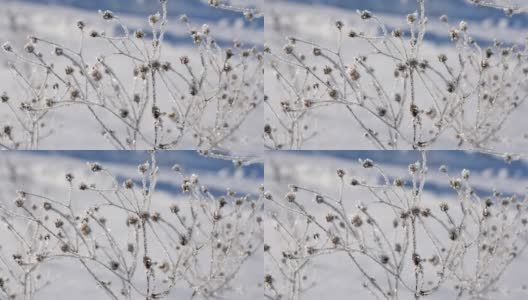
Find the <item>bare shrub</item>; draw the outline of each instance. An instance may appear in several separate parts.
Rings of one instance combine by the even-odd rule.
[[[61,133],[53,118],[55,112],[73,107],[85,112],[95,123],[93,130],[100,131],[111,146],[117,149],[170,149],[182,147],[182,139],[187,141],[183,146],[199,149],[225,149],[229,145],[241,146],[248,138],[239,134],[240,128],[253,121],[247,117],[257,111],[263,97],[263,68],[262,55],[257,48],[246,46],[235,40],[232,48],[224,48],[217,44],[208,25],[197,27],[184,14],[179,20],[187,30],[194,44],[194,51],[177,57],[167,57],[163,50],[168,21],[167,12],[167,0],[162,0],[160,12],[148,16],[149,30],[130,30],[119,16],[110,11],[100,11],[101,18],[110,25],[116,27],[115,32],[106,32],[89,26],[83,21],[78,21],[79,44],[74,47],[57,43],[37,36],[29,36],[26,46],[18,48],[8,42],[2,46],[12,60],[10,68],[20,88],[20,92],[12,93],[4,92],[1,105],[12,114],[11,123],[5,125],[0,138],[0,147],[7,149],[39,149],[42,140],[51,135]],[[98,51],[96,59],[86,49],[88,44],[97,46]],[[21,71],[20,64],[31,65],[32,71],[28,73]],[[64,149],[68,145],[54,145]],[[245,12],[254,11],[249,9],[240,9]],[[110,49],[107,54],[103,49]]]
[[[173,167],[174,176],[179,178],[183,195],[179,201],[160,203],[156,186],[159,174],[155,153],[151,153],[151,159],[137,167],[141,180],[123,179],[119,180],[105,166],[98,163],[90,163],[88,167],[102,186],[84,181],[71,173],[65,174],[65,180],[69,188],[64,199],[51,197],[26,191],[18,191],[16,198],[12,204],[2,203],[0,207],[0,220],[6,226],[1,229],[3,239],[0,251],[0,294],[7,299],[38,299],[39,292],[49,285],[62,285],[46,277],[46,269],[51,264],[56,271],[70,263],[84,271],[110,299],[170,299],[176,290],[197,299],[216,299],[242,292],[245,287],[240,285],[239,272],[251,257],[262,250],[263,230],[261,225],[262,202],[260,197],[252,195],[238,195],[233,191],[229,191],[223,196],[214,196],[200,181],[198,175],[185,176],[178,166]],[[87,198],[80,200],[80,192]]]
[[[390,28],[373,12],[358,9],[358,18],[364,22],[364,30],[351,28],[340,20],[336,20],[334,32],[327,33],[337,35],[336,46],[323,44],[300,36],[287,37],[287,42],[281,50],[273,44],[266,47],[269,72],[273,74],[267,82],[266,123],[263,135],[268,149],[301,149],[306,141],[328,133],[318,131],[318,113],[328,107],[340,107],[350,115],[350,123],[341,124],[339,128],[354,126],[352,130],[360,130],[371,145],[378,149],[425,148],[443,146],[490,150],[506,141],[501,130],[511,114],[522,105],[527,96],[528,54],[525,45],[504,45],[498,41],[488,47],[480,45],[471,35],[471,29],[466,21],[451,25],[446,15],[439,18],[445,25],[447,37],[452,43],[453,53],[431,55],[426,53],[424,39],[428,31],[428,19],[426,13],[426,0],[417,0],[417,11],[406,16],[406,28]],[[327,128],[332,131],[339,129]]]
[[[279,195],[266,191],[267,227],[265,253],[266,268],[265,291],[267,299],[302,299],[308,297],[312,288],[320,283],[324,288],[331,283],[318,278],[314,269],[324,270],[337,267],[328,263],[333,258],[342,267],[348,261],[350,267],[341,268],[339,275],[355,286],[362,286],[373,299],[423,299],[441,292],[462,299],[493,299],[516,288],[501,279],[507,270],[523,252],[528,244],[527,234],[528,210],[526,199],[515,195],[506,195],[496,192],[488,196],[479,195],[471,185],[471,172],[465,169],[459,174],[449,174],[446,167],[442,166],[440,171],[452,189],[451,199],[447,201],[431,201],[423,187],[431,181],[427,167],[427,153],[422,151],[422,160],[408,166],[410,181],[399,177],[391,179],[383,169],[370,159],[360,160],[360,164],[371,180],[352,178],[343,170],[337,170],[335,190],[330,195],[316,188],[308,188],[300,184],[290,185],[286,195]],[[364,283],[358,282],[357,277],[363,277]],[[312,181],[310,186],[316,186],[318,181]],[[330,288],[326,288],[325,293],[330,292]]]

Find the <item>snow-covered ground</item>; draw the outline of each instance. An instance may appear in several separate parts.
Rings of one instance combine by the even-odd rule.
[[[113,187],[113,179],[106,175],[93,173],[87,163],[99,162],[104,168],[111,172],[120,184],[130,177],[139,186],[142,179],[138,171],[138,165],[148,161],[150,156],[147,152],[104,151],[38,152],[4,152],[0,154],[0,207],[5,217],[4,209],[13,207],[13,202],[19,191],[45,196],[62,203],[67,203],[69,185],[65,178],[66,173],[74,175],[72,198],[73,207],[79,215],[84,215],[83,209],[94,206],[101,200],[95,192],[81,191],[78,187],[81,183],[94,184],[101,189]],[[193,151],[171,151],[159,153],[157,157],[160,169],[157,187],[153,194],[152,211],[157,211],[168,220],[172,220],[170,204],[178,204],[184,217],[188,212],[189,198],[181,192],[182,177],[170,169],[178,164],[186,176],[197,173],[201,185],[207,186],[212,194],[218,197],[227,195],[228,191],[234,192],[236,197],[249,196],[250,201],[256,201],[264,175],[262,165],[236,169],[231,162],[202,157]],[[103,299],[107,297],[103,290],[77,262],[59,259],[48,261],[43,267],[38,269],[40,277],[35,286],[45,286],[32,298],[46,300],[57,299]],[[261,279],[263,275],[262,254],[261,248],[257,248],[253,255],[245,262],[227,289],[217,295],[229,299],[262,299]],[[125,217],[120,211],[107,211],[108,229],[113,235],[119,245],[125,249],[132,237],[125,224]],[[0,228],[1,254],[11,265],[11,254],[20,253],[27,259],[22,247],[8,233],[7,227]],[[197,286],[190,286],[181,278],[179,282],[170,292],[167,299],[189,299]],[[15,217],[8,217],[8,221],[23,234],[30,233],[23,230],[27,227],[29,231],[32,223]],[[7,286],[15,286],[13,277],[7,281],[10,277],[3,263],[0,267],[0,276]],[[206,270],[210,259],[209,254],[200,256],[197,266]],[[114,280],[112,287],[118,292],[120,283],[103,272],[102,280]],[[157,290],[162,288],[163,273],[157,273]],[[105,237],[95,233],[90,239],[96,240],[103,245]],[[186,253],[171,247],[167,251],[173,255]],[[188,273],[182,275],[192,280],[194,267],[190,267]],[[152,255],[161,249],[152,243],[150,250]],[[140,287],[144,286],[144,278],[140,276],[137,283]],[[36,199],[28,196],[28,201],[40,205]],[[207,230],[207,221],[202,219],[203,230]],[[41,253],[45,253],[46,245],[40,244]],[[0,293],[0,299],[7,299],[4,293]],[[226,271],[236,264],[224,267]],[[40,215],[39,209],[35,209],[35,214]],[[242,209],[239,213],[244,215],[246,210]],[[137,293],[131,299],[139,299]],[[200,300],[201,295],[197,294],[195,298]],[[168,239],[163,243],[172,244]],[[228,260],[219,264],[229,264]],[[50,216],[49,222],[56,219]],[[22,299],[19,293],[16,299]],[[101,259],[106,263],[106,258]]]
[[[375,281],[368,282],[344,252],[327,255],[322,251],[302,265],[291,281],[283,279],[292,269],[278,269],[277,265],[297,266],[294,258],[318,247],[330,253],[340,243],[331,239],[332,235],[349,238],[342,229],[349,226],[330,221],[329,210],[314,201],[316,195],[343,200],[346,222],[362,213],[357,204],[365,205],[383,229],[390,233],[390,243],[404,242],[400,229],[392,229],[395,211],[379,204],[370,190],[348,184],[354,179],[383,189],[384,179],[375,168],[363,168],[357,159],[369,159],[382,168],[389,182],[401,177],[410,187],[409,165],[422,159],[418,151],[370,151],[376,147],[365,139],[362,128],[341,105],[322,105],[290,133],[304,132],[305,142],[290,147],[309,151],[264,151],[262,137],[268,123],[279,129],[282,125],[259,98],[259,104],[231,137],[221,142],[215,155],[228,154],[225,160],[202,156],[194,151],[160,151],[155,154],[159,172],[147,219],[158,213],[184,225],[176,237],[164,231],[160,238],[149,233],[150,250],[157,267],[163,265],[161,257],[196,257],[191,265],[179,265],[178,279],[166,299],[244,300],[266,298],[275,300],[376,299],[365,286],[373,290]],[[1,224],[11,223],[37,245],[29,250],[14,235],[10,225],[0,228],[0,300],[8,299],[1,289],[6,286],[21,291],[8,270],[19,275],[28,268],[22,262],[34,263],[60,252],[62,244],[53,235],[48,243],[44,229],[24,219],[28,212],[17,215],[17,198],[27,208],[36,203],[35,216],[58,231],[38,195],[54,199],[53,206],[67,204],[71,196],[76,213],[74,224],[80,227],[92,212],[86,210],[101,202],[109,231],[124,248],[134,241],[137,228],[128,224],[130,212],[106,207],[106,200],[134,199],[137,195],[145,202],[149,193],[141,195],[142,177],[137,167],[150,159],[148,151],[88,151],[112,149],[116,146],[103,137],[100,123],[78,106],[67,106],[47,114],[43,134],[52,127],[53,132],[39,143],[38,148],[51,151],[0,152],[0,218]],[[416,0],[230,0],[231,4],[263,10],[267,17],[249,21],[239,12],[212,8],[206,0],[168,0],[168,21],[163,47],[163,57],[181,70],[180,57],[187,55],[198,68],[200,60],[187,28],[177,20],[184,13],[199,32],[207,23],[216,43],[222,47],[233,47],[234,40],[260,51],[268,46],[283,57],[286,37],[293,36],[334,49],[338,47],[336,20],[341,20],[346,31],[352,29],[371,35],[379,34],[379,30],[361,20],[356,10],[369,9],[391,30],[408,27],[406,16],[416,10]],[[464,189],[470,199],[480,198],[470,204],[480,209],[487,197],[497,202],[514,197],[525,206],[528,184],[528,123],[524,122],[528,104],[522,103],[502,126],[497,138],[484,146],[491,152],[512,153],[515,160],[505,162],[504,156],[465,151],[470,145],[459,145],[455,130],[446,130],[427,152],[427,180],[420,198],[420,209],[430,208],[432,213],[442,215],[440,203],[448,203],[455,221],[465,220],[458,209],[462,197],[454,189],[450,177],[464,177],[464,169],[472,171],[468,181],[474,194]],[[27,36],[34,35],[75,48],[79,41],[78,20],[83,20],[88,28],[111,34],[122,33],[116,24],[102,20],[99,10],[111,10],[132,30],[149,28],[148,16],[160,10],[159,0],[0,0],[0,45],[7,39],[18,52],[28,41]],[[474,7],[464,0],[426,0],[428,23],[420,58],[436,62],[439,52],[456,61],[457,52],[448,34],[449,27],[467,21],[468,31],[481,46],[486,47],[499,40],[507,45],[524,44],[528,35],[528,14],[516,14],[508,19],[500,9]],[[79,263],[78,259],[46,261],[29,287],[41,287],[32,300],[73,299],[105,299],[108,295]],[[490,299],[515,300],[527,298],[528,253],[518,254],[509,243],[513,240],[522,246],[528,239],[525,232],[519,236],[506,236],[497,247],[516,257],[499,281],[488,286],[494,289]],[[452,242],[441,226],[433,224],[429,230],[418,231],[420,255],[432,259],[436,246],[426,234],[438,234],[440,242],[462,258],[463,262],[452,260],[464,285],[469,287],[476,261],[475,244],[468,243],[468,252],[464,252],[461,243]],[[96,241],[106,250],[113,250],[102,227],[96,227],[87,240],[105,266],[93,267],[102,280],[111,280],[110,289],[118,294],[125,282],[113,275],[127,276],[122,267],[135,259],[127,252],[115,273],[107,272],[117,254],[96,252]],[[135,86],[131,66],[124,65],[126,58],[114,58],[112,46],[95,39],[87,39],[84,45],[88,66],[96,63],[98,54],[106,54],[127,78],[123,85]],[[0,95],[5,91],[16,101],[30,94],[8,68],[9,54],[0,53]],[[277,85],[274,71],[267,69],[263,75],[268,103],[279,112],[283,101],[292,96],[287,87]],[[398,88],[394,81],[394,62],[372,54],[368,61],[391,94]],[[405,266],[400,281],[412,288],[399,287],[399,299],[411,299],[415,280],[410,254],[401,256]],[[374,53],[368,43],[345,40],[340,51],[350,64],[358,55]],[[387,291],[393,282],[378,265],[360,257],[358,261]],[[489,256],[475,287],[486,289],[481,285],[502,266],[500,258],[510,257],[501,252],[495,261]],[[457,281],[450,277],[426,299],[455,299]],[[18,123],[5,104],[0,102],[0,149],[6,140],[5,126]],[[207,216],[191,224],[198,242],[190,247],[183,247],[185,224],[196,213]],[[145,270],[140,270],[129,279],[138,289],[129,300],[145,299]],[[376,257],[384,255],[368,238],[380,233],[363,224],[363,245],[346,244],[372,250]],[[161,291],[174,279],[162,268],[156,268],[154,292]],[[424,290],[431,288],[440,270],[427,263],[422,276]],[[304,227],[309,222],[298,215],[298,209],[307,209],[316,220],[323,220],[324,230]],[[175,148],[182,149],[200,149],[198,138],[189,132]],[[119,135],[127,131],[122,122],[101,110],[101,115]],[[159,95],[162,111],[173,110],[173,97],[163,90]],[[304,52],[308,63],[316,63],[312,47],[296,43],[295,51]],[[374,118],[359,116],[369,127],[385,135],[385,127]],[[289,204],[285,196],[294,189],[292,185],[316,191],[296,191],[296,199]],[[153,120],[148,116],[142,128],[147,136],[154,135]],[[424,108],[433,101],[420,88],[416,93]],[[231,159],[248,158],[257,163],[237,168]],[[412,122],[409,116],[403,119],[402,134],[412,134]],[[494,209],[500,205],[495,202],[492,211],[510,217],[515,209]],[[201,117],[206,123],[215,119],[214,106]],[[473,236],[475,228],[459,228],[468,240]],[[97,162],[113,174],[91,171]],[[302,83],[302,72],[297,71],[288,78]],[[343,169],[344,186],[341,192],[337,169]],[[396,200],[415,198],[409,193],[395,194]],[[237,271],[224,287],[225,271]],[[481,295],[462,295],[460,299],[489,299]],[[184,218],[174,217],[173,204],[177,204]],[[303,291],[300,297],[290,296],[292,286]],[[519,233],[517,229],[504,226],[498,232]],[[450,26],[438,20],[443,13],[449,16]],[[71,192],[65,174],[74,175]],[[137,149],[146,149],[148,142],[138,140]],[[176,163],[188,179],[172,170]],[[91,255],[90,246],[83,250],[78,238],[76,247]],[[223,206],[232,214],[216,214]],[[63,62],[58,61],[54,68],[64,70]],[[442,165],[448,166],[447,175],[439,170]],[[432,122],[424,121],[426,130],[433,127]],[[488,223],[503,224],[499,217]],[[235,251],[222,247],[227,241]],[[12,262],[13,253],[23,257]],[[271,194],[275,202],[262,199]],[[396,148],[410,148],[404,142]],[[50,47],[43,57],[52,56]],[[146,262],[138,257],[139,268]],[[273,289],[285,294],[278,298]],[[133,182],[136,190],[125,188]],[[208,295],[209,288],[220,292]],[[525,0],[510,0],[521,5]],[[190,186],[190,194],[181,190]]]
[[[36,36],[75,49],[79,47],[80,34],[76,24],[79,20],[85,21],[87,33],[93,29],[112,35],[122,35],[118,25],[103,21],[98,10],[112,10],[132,32],[140,29],[149,32],[148,16],[160,11],[160,1],[23,1],[1,0],[0,35],[3,43],[9,41],[17,52],[21,53],[28,36]],[[262,48],[264,27],[262,18],[248,22],[241,13],[212,8],[206,1],[193,0],[191,1],[169,1],[167,30],[164,39],[162,59],[180,68],[180,57],[189,56],[192,64],[196,64],[196,70],[201,69],[198,65],[199,58],[188,29],[179,20],[180,16],[186,14],[194,28],[200,29],[203,24],[208,24],[216,42],[221,47],[233,47],[234,41],[239,41],[244,48]],[[41,129],[44,137],[38,149],[112,149],[116,148],[102,135],[102,128],[85,107],[71,106],[62,108],[51,113],[44,120],[45,126]],[[255,152],[261,150],[262,109],[259,103],[232,137],[226,140],[224,146],[233,152]],[[84,41],[86,64],[94,64],[99,55],[107,56],[111,66],[115,69],[129,90],[129,94],[136,92],[131,63],[130,59],[116,58],[111,54],[116,51],[108,43],[88,38]],[[28,94],[8,66],[8,61],[13,61],[13,57],[2,51],[0,55],[0,93],[6,92],[14,101],[15,110],[19,110],[17,101],[25,98]],[[102,110],[95,108],[111,130],[115,130],[118,135],[125,133],[122,121]],[[21,129],[6,105],[0,107],[0,126],[14,125],[14,134],[20,135]],[[175,105],[169,98],[174,98],[161,88],[157,97],[162,98],[159,105],[162,110],[173,110]],[[178,146],[178,149],[198,149],[196,138],[188,131]],[[142,129],[147,137],[153,134],[153,119],[146,118]],[[206,127],[211,126],[215,111],[211,109],[206,112],[203,122]],[[167,121],[165,127],[173,130],[165,134],[166,141],[176,136],[177,130]],[[55,67],[61,74],[66,61],[54,60]],[[51,49],[42,49],[45,60],[52,59]],[[184,90],[189,89],[180,79],[175,85]],[[139,140],[137,149],[151,148]],[[236,117],[229,121],[236,122]]]
[[[265,259],[265,273],[273,275],[275,288],[288,299],[291,286],[281,275],[277,266],[284,263],[282,271],[287,272],[286,263],[294,267],[293,258],[291,264],[283,253],[295,253],[300,258],[298,262],[300,285],[305,290],[299,299],[312,300],[329,298],[339,300],[350,299],[351,295],[358,299],[377,299],[362,286],[367,280],[349,258],[342,252],[324,254],[325,247],[332,248],[325,233],[314,225],[307,230],[306,219],[298,214],[300,207],[288,203],[285,195],[292,190],[291,185],[300,187],[295,200],[326,228],[332,233],[340,236],[348,247],[355,248],[359,247],[352,237],[341,236],[338,221],[330,222],[324,220],[333,210],[315,201],[315,194],[322,195],[326,199],[343,199],[343,204],[348,213],[344,222],[350,222],[350,218],[356,214],[361,214],[357,205],[360,204],[368,208],[368,212],[384,230],[391,243],[405,242],[402,237],[393,232],[392,223],[395,217],[393,211],[376,202],[377,198],[365,188],[350,185],[352,178],[375,185],[383,185],[384,179],[376,170],[363,168],[358,160],[371,158],[375,165],[380,167],[391,181],[399,177],[405,180],[408,189],[411,184],[411,176],[407,166],[420,160],[420,152],[406,151],[297,151],[270,153],[266,160],[266,188],[280,206],[268,201],[266,206],[268,218],[265,229],[265,239],[276,262],[267,255]],[[518,161],[508,164],[499,158],[476,153],[457,151],[429,151],[427,155],[427,178],[420,206],[431,208],[434,213],[442,202],[448,203],[453,215],[457,220],[457,194],[450,185],[449,177],[460,177],[463,169],[471,170],[469,182],[477,195],[484,199],[496,192],[517,196],[520,201],[525,202],[528,174],[528,161]],[[500,291],[478,299],[525,299],[526,269],[528,265],[528,253],[524,252],[507,269],[497,286]],[[433,295],[422,299],[457,299],[455,286],[462,283],[457,280],[447,280]],[[387,289],[387,279],[379,266],[362,258],[358,253],[359,259],[368,274],[374,277],[379,284]],[[418,250],[424,258],[436,252],[428,246],[426,234],[418,237]],[[476,256],[464,256],[466,275],[470,275]],[[308,247],[319,249],[308,263],[301,268]],[[446,239],[442,229],[432,226],[432,232],[444,244]],[[413,283],[413,266],[406,266],[403,277]],[[340,198],[340,180],[336,173],[338,169],[344,170],[344,188]],[[434,278],[437,270],[425,265],[425,278]],[[401,286],[398,299],[411,299],[412,295]],[[368,226],[365,222],[360,232],[368,239],[370,235]],[[443,164],[448,168],[448,176],[439,170]],[[526,243],[526,233],[518,239],[521,244]],[[312,189],[315,193],[303,192],[303,188]],[[398,202],[395,194],[390,193],[393,201]],[[266,294],[274,296],[274,292],[268,289]],[[475,299],[465,295],[459,299]],[[305,248],[296,248],[297,242]],[[373,241],[369,247],[377,248]],[[319,232],[319,238],[312,237]],[[404,264],[410,263],[410,256]],[[378,193],[383,199],[383,192]]]
[[[364,32],[366,36],[381,36],[381,31],[376,25],[379,20],[389,31],[395,28],[403,28],[408,38],[408,27],[406,16],[417,11],[416,1],[410,0],[345,1],[334,0],[295,0],[293,1],[270,1],[266,8],[267,13],[265,39],[271,50],[279,56],[289,58],[284,53],[283,47],[287,44],[287,37],[299,38],[337,52],[339,37],[335,22],[339,20],[344,23],[342,43],[340,48],[344,66],[354,64],[355,58],[368,55],[368,65],[372,67],[380,82],[384,86],[390,97],[401,90],[398,81],[394,79],[394,62],[382,56],[371,55],[377,52],[367,43],[359,39],[351,39],[347,37],[349,30]],[[482,48],[490,46],[496,40],[508,45],[518,44],[523,49],[528,32],[528,26],[526,13],[507,18],[501,10],[477,7],[463,0],[435,1],[425,1],[425,10],[428,21],[425,41],[420,49],[419,59],[426,59],[434,65],[437,61],[437,55],[443,53],[452,61],[456,56],[455,48],[448,34],[449,28],[456,28],[462,19],[468,23],[468,32]],[[328,97],[323,91],[321,97],[315,92],[299,96],[316,101],[308,116],[302,119],[298,129],[305,137],[305,142],[300,146],[292,147],[298,149],[378,149],[379,147],[364,137],[365,132],[343,105],[324,105]],[[496,140],[484,146],[499,151],[524,152],[527,142],[525,136],[528,128],[522,120],[528,109],[525,102],[504,123]],[[266,71],[266,92],[269,97],[271,106],[282,117],[282,122],[288,124],[289,118],[282,113],[280,103],[289,99],[291,106],[296,96],[286,84],[280,86],[275,79],[276,74],[271,68]],[[294,51],[299,55],[304,55],[308,65],[317,67],[317,75],[326,80],[321,70],[326,66],[333,66],[328,61],[315,58],[312,54],[313,46],[296,43]],[[442,134],[435,143],[429,146],[432,149],[448,149],[471,148],[467,143],[461,146],[457,144],[456,132],[450,129]],[[380,139],[388,141],[385,125],[365,111],[356,108],[359,119],[369,128],[380,133]],[[418,106],[423,107],[430,105],[431,96],[417,87]],[[276,128],[283,129],[270,109],[265,108],[265,122]],[[366,22],[359,17],[358,10],[369,10],[376,15],[376,21]],[[301,85],[306,76],[308,86],[317,81],[305,75],[301,68],[297,68],[297,84]],[[401,132],[408,135],[412,130],[412,121],[404,118]],[[366,79],[363,83],[367,95],[375,93],[375,88],[369,89],[370,82]],[[449,17],[449,26],[438,19],[444,14]],[[406,142],[398,144],[398,149],[410,149]],[[424,131],[435,128],[425,121]],[[287,68],[277,59],[277,64],[282,71]],[[293,82],[293,76],[285,71],[284,75]],[[278,142],[288,145],[287,141],[283,138]],[[276,138],[281,139],[281,135],[277,131]],[[469,111],[474,112],[475,108],[470,106]],[[318,100],[324,101],[318,106]]]

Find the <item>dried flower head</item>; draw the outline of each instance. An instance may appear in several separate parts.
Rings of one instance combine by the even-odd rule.
[[[365,168],[370,168],[374,167],[374,163],[373,161],[369,159],[366,159],[361,162],[361,163],[364,169]]]
[[[103,19],[106,20],[110,20],[114,18],[114,15],[112,11],[106,10],[101,13]]]
[[[296,194],[293,192],[288,192],[285,197],[288,202],[294,202],[296,198]]]
[[[94,172],[99,172],[103,170],[102,164],[101,166],[99,163],[95,162],[90,165],[90,168],[93,173]]]
[[[149,171],[150,166],[148,162],[146,162],[144,163],[139,165],[138,167],[138,171],[140,174],[144,174]]]

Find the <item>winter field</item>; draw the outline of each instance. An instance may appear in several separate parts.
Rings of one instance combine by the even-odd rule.
[[[407,299],[528,300],[528,122],[528,4],[528,0],[0,0],[0,300],[110,299],[117,300],[286,300],[353,299],[396,300]]]
[[[425,165],[419,152],[361,151],[297,151],[272,153],[266,159],[266,194],[265,259],[265,294],[268,299],[350,299],[351,295],[359,299],[416,299],[445,299],[526,299],[526,270],[528,255],[522,251],[526,246],[526,179],[528,168],[527,161],[517,161],[509,164],[492,156],[458,151],[427,151]]]
[[[263,88],[262,68],[263,18],[257,15],[245,17],[243,13],[213,7],[205,1],[45,1],[18,1],[2,0],[0,33],[4,50],[0,57],[3,100],[1,110],[3,131],[0,143],[4,149],[208,149],[236,152],[254,152],[261,149],[262,108]]]
[[[203,157],[192,151],[162,152],[156,155],[156,166],[147,152],[82,151],[66,152],[48,152],[2,153],[0,157],[1,198],[0,211],[2,245],[0,249],[0,299],[83,299],[251,299],[262,299],[263,258],[262,249],[263,232],[259,221],[262,217],[262,203],[259,197],[264,171],[259,166],[235,169],[231,163]],[[138,217],[150,211],[149,217]]]
[[[326,1],[270,1],[266,8],[266,41],[269,52],[266,76],[266,94],[270,99],[265,108],[265,121],[269,126],[265,141],[268,149],[403,149],[418,148],[441,149],[474,149],[497,151],[523,152],[526,146],[526,124],[521,121],[526,112],[526,80],[521,70],[526,68],[525,47],[528,26],[526,13],[510,15],[499,9],[475,6],[464,0],[425,1],[423,11],[418,4],[422,1]],[[523,6],[523,1],[510,1],[512,7]],[[479,1],[485,3],[508,1]]]
[[[521,299],[525,298],[526,238],[526,183],[528,164],[526,160],[507,161],[492,155],[458,151],[425,151],[425,160],[418,151],[299,151],[266,153],[264,163],[237,168],[232,162],[204,157],[193,151],[175,151],[157,152],[154,163],[148,152],[122,151],[34,151],[1,153],[2,247],[2,287],[22,299],[69,299],[72,292],[80,299],[121,299],[144,299],[147,286],[147,274],[151,274],[151,298],[184,299],[319,299],[330,294],[334,299],[347,299],[351,292],[363,299],[409,299],[413,295],[415,270],[419,270],[418,289],[425,299]],[[147,224],[148,260],[143,260],[142,219]],[[415,224],[416,249],[412,250],[412,219]],[[228,252],[217,248],[217,244],[230,244]],[[415,266],[413,253],[422,259]],[[233,227],[245,233],[236,236]],[[375,289],[378,284],[384,295]]]

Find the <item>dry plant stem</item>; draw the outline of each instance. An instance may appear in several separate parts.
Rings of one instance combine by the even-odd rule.
[[[506,15],[511,17],[512,15],[517,14],[527,13],[528,11],[528,6],[522,6],[517,4],[513,4],[512,1],[506,0],[467,0],[471,3],[480,6],[489,7],[498,9],[503,10]]]
[[[213,7],[236,12],[243,13],[246,18],[246,19],[251,20],[257,19],[264,18],[264,12],[263,12],[256,8],[250,8],[231,4],[231,1],[227,0],[209,0],[209,4]]]
[[[17,51],[8,42],[2,47],[12,60],[10,67],[17,83],[27,92],[24,96],[12,96],[7,93],[2,94],[2,103],[11,111],[14,124],[8,124],[0,134],[0,147],[7,149],[39,149],[42,141],[50,135],[58,133],[54,126],[54,114],[75,106],[86,107],[88,114],[102,130],[103,137],[116,149],[172,149],[181,147],[184,139],[199,149],[221,151],[230,150],[233,143],[243,143],[245,137],[241,136],[249,116],[255,113],[263,99],[263,55],[254,47],[247,47],[235,41],[232,48],[223,48],[216,44],[209,26],[195,27],[185,15],[179,18],[195,45],[192,54],[181,56],[176,63],[162,55],[168,21],[167,16],[167,1],[161,1],[161,11],[148,17],[151,36],[140,29],[133,32],[111,11],[100,11],[104,21],[117,26],[121,32],[113,36],[97,30],[87,30],[87,26],[82,20],[77,23],[80,37],[78,47],[72,47],[31,35],[24,49]],[[86,50],[87,41],[109,46],[110,53],[98,53],[96,61],[92,62]],[[29,66],[30,72],[22,71],[22,66]]]
[[[14,240],[5,245],[18,245],[15,249],[8,248],[0,249],[0,291],[7,295],[24,295],[24,299],[37,299],[39,290],[48,284],[58,284],[50,281],[43,284],[40,272],[50,262],[65,264],[79,264],[110,299],[168,299],[172,289],[189,289],[193,298],[218,299],[229,296],[233,289],[239,289],[237,277],[249,258],[261,250],[263,240],[261,196],[256,199],[251,195],[237,195],[229,190],[225,196],[214,197],[205,186],[200,185],[198,175],[185,176],[175,166],[176,177],[180,177],[183,199],[168,205],[167,213],[161,213],[153,208],[153,203],[159,203],[156,185],[160,170],[157,165],[156,152],[152,150],[150,159],[137,167],[142,180],[139,184],[130,178],[121,183],[108,169],[97,163],[89,163],[89,169],[103,182],[107,182],[109,186],[101,188],[80,181],[71,174],[65,175],[69,186],[66,199],[59,199],[20,190],[13,205],[4,204],[0,205],[0,221],[6,225],[5,230]],[[91,194],[92,201],[83,204],[78,198],[79,193]]]
[[[512,113],[523,104],[527,96],[528,55],[525,45],[508,47],[498,42],[485,49],[471,37],[467,23],[463,21],[457,26],[447,25],[447,17],[442,17],[456,52],[452,58],[440,52],[434,61],[422,50],[428,22],[425,1],[417,0],[417,11],[407,16],[408,30],[397,28],[390,32],[378,17],[370,11],[357,11],[367,26],[376,27],[375,35],[347,28],[341,20],[336,21],[338,40],[335,50],[326,45],[296,36],[288,37],[282,53],[269,46],[265,47],[269,68],[275,78],[269,83],[273,96],[266,103],[267,116],[264,137],[267,149],[301,149],[306,142],[320,134],[313,125],[319,111],[332,106],[344,106],[350,113],[354,123],[362,130],[366,139],[378,149],[396,149],[403,148],[423,149],[433,146],[444,136],[453,135],[459,146],[484,151],[496,152],[494,148],[501,140],[500,132]],[[375,70],[372,58],[394,65],[394,84],[388,84],[384,71]],[[344,43],[369,46],[369,50],[351,54],[342,50]]]
[[[364,289],[375,299],[405,299],[411,296],[415,299],[421,299],[438,292],[440,288],[447,289],[456,286],[457,298],[476,297],[486,299],[500,295],[503,290],[500,279],[514,260],[522,254],[528,245],[528,207],[525,200],[519,199],[517,195],[505,196],[498,192],[488,197],[481,196],[471,187],[470,172],[464,169],[459,176],[446,175],[446,179],[453,189],[452,201],[437,204],[426,200],[425,186],[428,179],[427,152],[422,151],[421,161],[409,165],[410,183],[399,177],[392,182],[381,167],[369,159],[358,161],[369,172],[374,172],[381,180],[381,184],[371,184],[360,179],[352,178],[350,187],[344,185],[346,174],[342,169],[337,171],[339,184],[335,191],[337,196],[327,195],[314,188],[308,188],[297,184],[289,186],[289,192],[283,197],[276,197],[269,192],[265,194],[268,216],[276,225],[270,235],[276,243],[266,250],[266,265],[265,294],[268,299],[303,299],[303,295],[309,293],[309,289],[302,289],[300,285],[310,283],[314,260],[346,253],[355,267],[351,273],[357,272],[365,278]],[[357,201],[354,209],[343,198],[344,189],[366,189],[371,196]],[[306,198],[313,199],[314,204],[307,204]],[[302,269],[303,279],[296,277]],[[317,260],[318,266],[324,261]],[[314,285],[319,283],[312,278]]]

